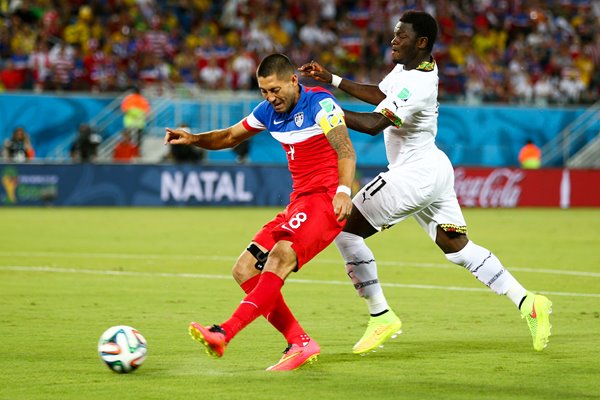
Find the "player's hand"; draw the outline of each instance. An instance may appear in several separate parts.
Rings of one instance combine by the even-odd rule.
[[[176,129],[166,128],[166,133],[164,139],[164,144],[181,144],[188,145],[193,144],[193,135],[181,129]]]
[[[333,200],[334,213],[335,212],[338,222],[348,218],[350,215],[353,205],[351,197],[345,193],[337,193]]]
[[[301,72],[301,76],[305,77],[309,77],[314,79],[320,82],[328,83],[332,83],[332,73],[331,73],[318,63],[314,61],[309,62],[311,63],[306,63],[297,69]]]

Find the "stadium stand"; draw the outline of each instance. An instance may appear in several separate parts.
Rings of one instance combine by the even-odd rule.
[[[376,83],[390,68],[388,56],[390,34],[401,13],[408,8],[421,8],[437,16],[441,32],[435,53],[440,67],[440,99],[474,104],[485,102],[548,104],[573,104],[592,103],[600,95],[600,2],[588,0],[524,1],[515,0],[500,2],[485,0],[424,2],[419,0],[388,1],[384,0],[304,0],[292,1],[238,0],[216,1],[198,0],[96,1],[66,0],[0,0],[0,77],[4,90],[121,92],[135,85],[156,87],[161,91],[178,89],[191,96],[202,90],[246,90],[254,85],[252,72],[258,59],[274,51],[286,52],[298,65],[314,58],[353,79]]]
[[[153,105],[148,117],[147,142],[141,148],[141,160],[152,163],[166,158],[156,145],[166,126],[192,120],[194,130],[207,130],[216,123],[227,124],[251,110],[257,96],[254,72],[258,61],[268,53],[285,52],[298,65],[314,58],[347,78],[376,84],[390,69],[390,35],[401,13],[408,9],[424,9],[437,17],[441,31],[434,52],[440,71],[440,100],[446,109],[441,122],[449,144],[440,139],[440,145],[456,163],[512,163],[515,143],[507,143],[505,124],[497,122],[486,143],[476,144],[477,138],[452,142],[455,116],[451,104],[468,107],[503,104],[537,110],[558,105],[569,115],[571,105],[577,108],[574,120],[555,130],[552,120],[536,138],[543,147],[543,166],[565,164],[597,136],[600,89],[600,2],[588,0],[507,1],[473,0],[441,0],[430,2],[419,0],[233,0],[219,1],[197,0],[0,0],[0,92],[67,96],[84,94],[115,100],[85,120],[72,122],[89,124],[103,139],[98,151],[98,160],[110,160],[121,131],[119,103],[134,87],[140,87]],[[66,122],[55,122],[52,127],[30,127],[40,158],[64,160],[77,126],[65,132]],[[522,128],[543,115],[537,111],[522,121],[521,112],[497,109],[497,118],[510,112],[510,123]],[[592,146],[572,162],[579,166],[591,165],[589,160],[597,158],[599,145]],[[211,152],[207,160],[236,160],[232,152]],[[11,104],[30,101],[13,97],[6,100]],[[370,141],[364,148],[376,151]],[[340,101],[349,100],[338,90]],[[46,98],[45,105],[58,100]],[[481,160],[473,154],[485,154]],[[254,158],[262,159],[252,150]]]

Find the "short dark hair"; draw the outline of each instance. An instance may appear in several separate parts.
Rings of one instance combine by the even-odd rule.
[[[417,35],[417,37],[426,37],[428,40],[427,50],[431,52],[437,37],[438,30],[438,26],[435,18],[428,13],[421,11],[411,10],[403,13],[399,20],[402,22],[412,24],[413,29]]]
[[[264,58],[259,65],[256,72],[257,77],[267,77],[275,74],[278,78],[287,78],[295,73],[295,69],[288,57],[283,54],[277,53],[276,54],[272,54]]]

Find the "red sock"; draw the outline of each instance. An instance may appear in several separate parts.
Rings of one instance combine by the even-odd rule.
[[[240,286],[244,291],[248,295],[254,288],[257,284],[261,276],[261,274],[257,274],[244,282],[240,284]]]
[[[244,299],[228,320],[220,326],[225,330],[228,343],[240,331],[263,313],[269,310],[273,307],[278,296],[281,296],[280,290],[283,285],[284,281],[274,273],[270,272],[265,272],[261,274],[255,287]]]
[[[285,302],[281,293],[280,292],[271,310],[262,314],[278,331],[282,333],[288,343],[293,344],[302,345],[302,343],[307,341],[308,336],[295,318]],[[247,294],[251,292],[257,284],[261,275],[259,274],[249,279],[240,285],[241,287]]]

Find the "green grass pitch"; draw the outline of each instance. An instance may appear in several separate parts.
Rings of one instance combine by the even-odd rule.
[[[364,301],[355,295],[335,246],[331,246],[287,281],[282,292],[301,323],[323,348],[318,362],[306,369],[285,373],[270,373],[263,370],[278,360],[286,344],[281,336],[261,318],[247,328],[230,345],[222,359],[210,359],[187,334],[187,325],[192,319],[207,324],[225,321],[242,297],[242,292],[230,276],[231,265],[253,236],[254,232],[278,210],[271,208],[6,208],[0,210],[0,399],[509,399],[600,399],[600,209],[511,209],[493,210],[465,209],[471,239],[491,249],[526,288],[546,294],[554,302],[550,346],[541,353],[533,351],[527,326],[510,300],[490,292],[465,270],[450,263],[412,219],[367,240],[377,257],[388,300],[403,321],[403,334],[378,351],[362,357],[351,354],[352,345],[362,334],[368,317]],[[145,335],[149,348],[147,361],[133,374],[120,375],[112,372],[98,358],[96,347],[99,336],[107,327],[120,324],[133,325]]]

